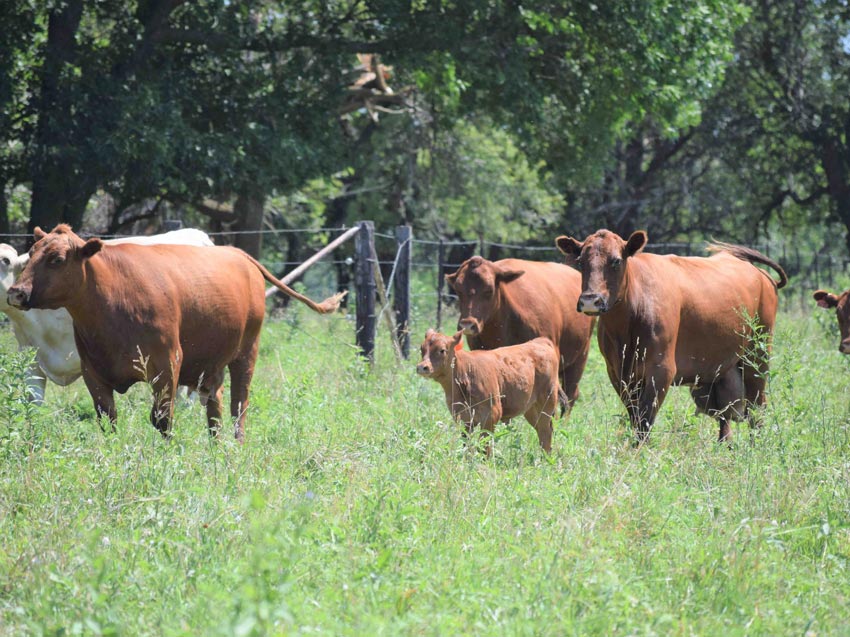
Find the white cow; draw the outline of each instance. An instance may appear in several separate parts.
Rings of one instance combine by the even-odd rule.
[[[31,347],[36,349],[36,360],[30,371],[28,382],[30,396],[34,402],[42,404],[47,378],[61,386],[68,385],[81,376],[81,362],[75,345],[72,319],[66,309],[50,310],[33,309],[25,312],[9,306],[7,302],[7,292],[28,261],[28,253],[18,255],[16,250],[9,245],[0,243],[0,310],[9,317],[20,349]],[[157,235],[132,237],[109,240],[105,243],[169,244],[204,246],[215,245],[207,234],[198,229],[181,229]]]

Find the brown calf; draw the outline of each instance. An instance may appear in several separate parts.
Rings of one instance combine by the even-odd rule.
[[[422,360],[417,366],[417,373],[438,382],[444,390],[446,401],[454,419],[464,423],[468,435],[477,426],[492,434],[498,421],[505,422],[522,414],[536,430],[541,447],[549,453],[553,433],[552,420],[557,403],[558,391],[558,353],[551,341],[543,336],[521,344],[494,349],[468,352],[462,349],[462,331],[458,332],[452,337],[428,329],[421,349]],[[489,442],[486,453],[491,454]]]
[[[165,436],[170,429],[177,383],[197,389],[206,408],[210,432],[216,434],[221,424],[221,398],[225,367],[229,368],[231,380],[231,410],[237,440],[243,441],[249,387],[254,369],[265,308],[264,280],[323,314],[337,309],[341,294],[317,304],[284,285],[248,254],[231,247],[194,247],[178,245],[106,245],[97,237],[84,242],[65,225],[58,225],[49,235],[36,227],[29,262],[8,292],[9,304],[22,310],[67,308],[73,320],[74,335],[81,362],[83,377],[99,416],[107,415],[114,425],[116,414],[113,392],[123,393],[139,380],[152,384],[154,400],[151,423]]]
[[[448,284],[458,295],[460,310],[458,329],[463,330],[471,350],[490,349],[522,343],[541,336],[548,337],[560,352],[560,403],[567,411],[574,404],[579,392],[578,386],[585,367],[590,347],[594,319],[575,312],[576,303],[581,292],[581,276],[574,270],[562,264],[506,259],[493,262],[476,255],[465,261],[456,272],[445,277]]]
[[[841,340],[839,344],[839,351],[844,354],[850,354],[850,290],[845,291],[839,296],[824,290],[819,290],[813,293],[813,297],[817,302],[817,306],[827,309],[835,308],[840,330]]]
[[[609,379],[625,405],[640,442],[646,439],[671,383],[689,385],[698,410],[718,419],[720,440],[730,437],[729,420],[741,420],[750,416],[750,406],[764,404],[768,367],[768,351],[778,303],[777,290],[788,282],[780,265],[752,249],[720,243],[709,248],[717,254],[707,258],[640,253],[647,241],[646,233],[638,230],[626,240],[607,230],[599,230],[582,242],[564,235],[555,239],[558,247],[582,272],[582,292],[576,309],[598,318],[598,342],[606,362]],[[780,273],[778,283],[751,263],[765,264]]]

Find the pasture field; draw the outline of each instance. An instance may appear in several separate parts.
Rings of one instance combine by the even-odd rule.
[[[139,384],[118,400],[118,431],[103,435],[82,381],[64,389],[49,385],[45,407],[28,407],[20,401],[23,361],[6,326],[0,339],[0,635],[836,635],[850,634],[850,359],[838,354],[833,313],[780,314],[764,425],[752,441],[745,425],[736,425],[733,448],[716,444],[717,424],[695,414],[686,388],[674,389],[662,409],[649,445],[636,450],[623,409],[610,386],[595,344],[582,386],[582,397],[568,421],[558,421],[551,457],[539,450],[533,429],[522,420],[498,429],[494,459],[465,451],[436,383],[415,377],[415,359],[400,367],[393,363],[381,325],[378,363],[370,373],[355,351],[352,321],[342,316],[315,318],[301,308],[291,308],[286,318],[265,324],[244,448],[229,436],[211,443],[199,404],[179,406],[171,442],[164,441],[148,422],[149,391]],[[415,353],[428,323],[413,327]]]

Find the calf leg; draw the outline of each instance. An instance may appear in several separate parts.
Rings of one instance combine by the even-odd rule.
[[[529,423],[534,427],[537,433],[540,446],[547,452],[551,452],[551,445],[553,434],[553,416],[558,403],[556,388],[553,387],[552,395],[543,400],[539,401],[528,411],[524,414]]]

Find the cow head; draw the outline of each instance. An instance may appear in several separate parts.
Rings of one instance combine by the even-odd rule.
[[[421,360],[416,369],[418,374],[427,378],[438,378],[450,374],[456,354],[456,350],[463,346],[461,342],[463,332],[459,331],[453,336],[449,336],[439,333],[432,329],[427,329],[425,339],[420,347]]]
[[[477,336],[482,330],[484,325],[500,307],[501,286],[515,280],[522,275],[525,271],[508,269],[479,256],[475,256],[465,261],[456,272],[445,276],[448,285],[458,294],[460,314],[458,329],[468,336]]]
[[[840,330],[841,340],[839,346],[839,351],[844,354],[850,354],[850,290],[846,291],[839,296],[837,296],[824,290],[819,290],[813,293],[813,297],[817,302],[817,306],[827,309],[835,308]]]
[[[628,259],[641,251],[647,242],[647,234],[643,231],[635,231],[626,241],[615,233],[602,229],[591,235],[583,243],[569,236],[561,236],[556,239],[556,245],[566,257],[568,263],[578,268],[582,276],[582,292],[577,303],[577,311],[590,315],[596,315],[608,312],[621,297],[625,289]]]
[[[61,224],[48,234],[37,227],[34,232],[35,242],[29,253],[29,260],[21,273],[17,282],[8,289],[7,296],[8,303],[12,306],[21,309],[57,309],[65,306],[73,299],[84,283],[85,279],[85,261],[101,250],[103,243],[100,239],[94,238],[84,241],[65,224]]]
[[[28,260],[27,254],[19,255],[15,249],[7,244],[0,243],[0,311],[4,311],[10,307],[7,304],[6,296],[9,289],[13,284]]]

